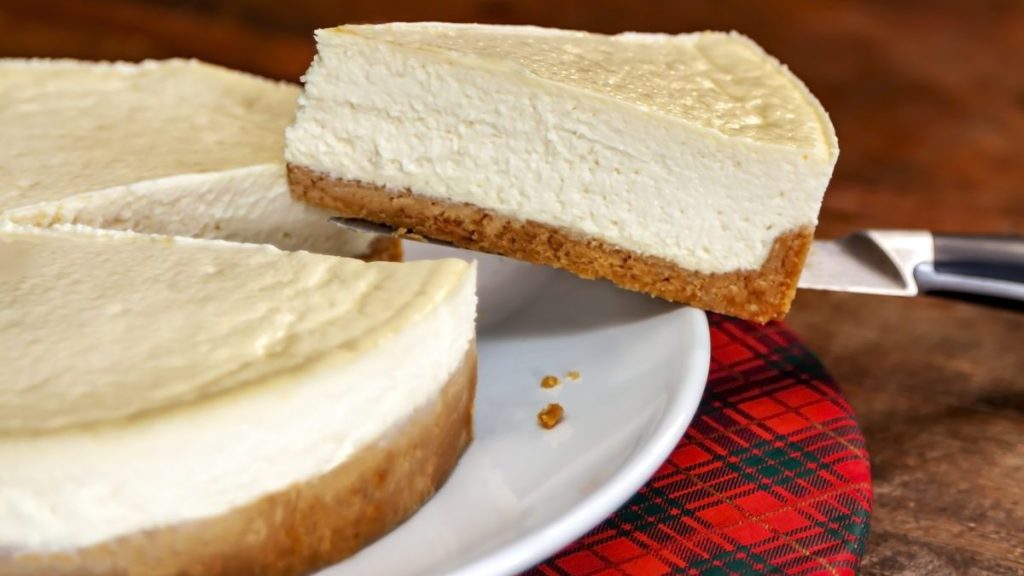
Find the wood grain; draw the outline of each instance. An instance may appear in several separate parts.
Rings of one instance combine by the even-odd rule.
[[[538,24],[610,32],[628,29],[675,32],[708,28],[741,30],[754,38],[801,76],[831,112],[843,151],[821,215],[819,235],[830,238],[867,226],[1024,233],[1024,2],[1013,0],[906,0],[894,2],[691,0],[683,3],[654,0],[461,0],[436,1],[306,0],[146,0],[5,0],[0,6],[0,55],[138,59],[146,57],[191,56],[279,78],[298,79],[312,56],[311,29],[346,22],[426,19]],[[865,574],[1023,574],[1024,560],[1024,313],[932,298],[910,300],[802,292],[789,319],[845,386],[865,429],[873,459],[876,507]]]

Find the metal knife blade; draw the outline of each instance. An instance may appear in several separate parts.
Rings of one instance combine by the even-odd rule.
[[[897,296],[916,296],[919,291],[914,276],[914,269],[920,262],[932,260],[932,237],[928,232],[908,231],[865,231],[834,240],[814,240],[798,284],[800,288]]]
[[[1024,302],[1024,238],[1013,236],[946,236],[919,230],[867,230],[834,240],[814,240],[798,284],[799,288],[895,296],[915,296],[923,292],[953,292],[980,295]],[[384,225],[351,218],[335,217],[330,220],[340,227],[356,231],[392,235],[414,241],[450,246],[444,242],[413,234]]]

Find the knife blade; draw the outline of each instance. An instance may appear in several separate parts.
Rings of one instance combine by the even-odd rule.
[[[942,235],[920,230],[866,230],[836,240],[817,240],[813,242],[798,284],[800,289],[809,289],[909,297],[928,292],[949,292],[987,296],[1024,302],[1024,236],[988,236]],[[346,229],[368,233],[392,235],[415,241],[451,246],[447,243],[392,228],[386,225],[353,218],[335,217],[330,221]]]
[[[898,296],[915,296],[922,293],[950,292],[1024,301],[1024,237],[1014,236],[946,235],[917,230],[867,230],[834,240],[814,240],[798,284],[799,288]]]
[[[913,277],[915,263],[933,260],[932,240],[930,233],[914,231],[865,231],[834,240],[815,240],[812,244],[798,284],[799,288],[834,291],[845,291],[894,296],[914,296],[918,294],[917,284]]]

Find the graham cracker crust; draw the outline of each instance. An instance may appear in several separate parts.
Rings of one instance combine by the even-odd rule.
[[[503,255],[525,261],[565,269],[581,277],[607,279],[624,288],[672,301],[761,323],[783,318],[789,310],[813,235],[813,227],[804,227],[782,234],[776,238],[768,257],[759,269],[722,273],[703,273],[683,268],[662,258],[639,254],[591,237],[585,237],[565,228],[515,219],[471,205],[419,196],[407,190],[398,192],[354,181],[338,180],[300,166],[288,165],[290,191],[295,198],[336,212],[343,216],[363,219],[406,229],[414,233],[445,241],[464,248]]]
[[[75,551],[46,554],[13,554],[0,551],[0,575],[96,576],[115,574],[121,576],[246,576],[250,575],[291,576],[306,574],[350,556],[412,515],[445,482],[471,439],[476,377],[476,350],[472,343],[458,368],[434,400],[389,432],[387,437],[361,450],[344,464],[319,477],[272,494],[223,515],[139,533]]]
[[[370,245],[368,253],[358,258],[368,262],[381,261],[401,262],[403,259],[403,251],[401,239],[385,236],[381,236],[373,240]]]

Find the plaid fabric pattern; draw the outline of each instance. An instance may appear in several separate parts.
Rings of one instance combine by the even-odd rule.
[[[709,315],[713,351],[708,386],[700,411],[682,441],[645,487],[611,518],[543,564],[529,571],[527,576],[651,576],[665,574],[721,575],[794,574],[855,574],[864,551],[871,506],[870,471],[865,443],[849,405],[816,357],[779,323],[762,327],[716,315]]]

